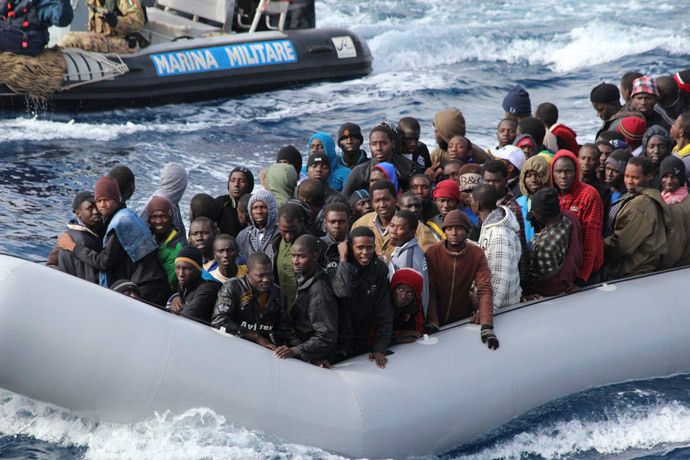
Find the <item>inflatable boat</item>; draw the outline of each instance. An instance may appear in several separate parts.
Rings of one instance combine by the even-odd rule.
[[[147,9],[148,20],[140,37],[149,44],[132,54],[108,55],[71,48],[61,49],[67,64],[62,87],[48,98],[48,106],[54,109],[101,109],[132,106],[153,105],[227,97],[323,80],[344,80],[364,76],[371,72],[372,56],[365,42],[350,30],[335,28],[314,28],[313,16],[305,19],[298,2],[260,0],[252,20],[231,0],[158,0]],[[0,84],[0,108],[25,110],[25,96],[13,93],[7,86]],[[79,29],[78,24],[86,22],[86,7],[82,5],[75,16],[72,29]]]
[[[209,407],[233,424],[356,458],[407,457],[442,453],[546,402],[599,385],[690,372],[690,310],[685,299],[684,284],[690,271],[683,269],[613,283],[564,297],[514,307],[496,314],[495,327],[501,348],[491,352],[480,342],[478,326],[460,322],[411,344],[392,346],[387,368],[379,369],[364,356],[342,362],[330,371],[293,359],[281,360],[262,347],[37,264],[14,257],[0,255],[0,387],[98,421],[130,423],[167,411],[178,414],[190,408]]]

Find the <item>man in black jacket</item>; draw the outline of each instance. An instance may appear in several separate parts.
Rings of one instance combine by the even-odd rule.
[[[388,270],[387,264],[377,258],[375,251],[375,235],[369,227],[357,227],[350,234],[351,243],[343,242],[339,244],[340,260],[332,285],[335,295],[340,299],[339,332],[339,351],[348,357],[369,352],[369,361],[375,361],[378,367],[385,368],[387,361],[385,354],[392,335],[393,325],[393,313],[390,300]],[[373,323],[376,322],[372,345],[369,345]]]
[[[295,331],[288,311],[286,295],[273,281],[273,270],[270,258],[262,253],[253,253],[247,260],[247,274],[241,277],[228,280],[220,289],[212,318],[212,327],[225,328],[226,332],[254,342],[271,350],[275,350],[278,345],[298,346],[300,342]]]
[[[198,248],[188,245],[180,250],[175,260],[175,272],[178,282],[178,294],[181,301],[172,311],[184,317],[208,324],[210,323],[221,283],[202,269],[202,253]]]
[[[280,358],[299,357],[305,361],[324,367],[331,367],[328,361],[335,351],[338,335],[338,314],[337,301],[324,272],[319,265],[320,252],[318,240],[310,235],[301,235],[292,246],[292,262],[298,283],[298,289],[295,303],[291,311],[295,329],[302,343],[293,347],[282,345],[276,348],[275,355]]]
[[[346,240],[350,229],[350,210],[348,206],[342,203],[334,203],[325,208],[324,214],[324,223],[327,234],[320,239],[324,246],[321,257],[320,267],[326,271],[327,277],[331,282],[334,277],[340,260],[340,254],[338,248],[338,244]]]
[[[102,235],[98,234],[103,231],[102,220],[95,203],[93,193],[86,191],[78,193],[73,202],[73,209],[75,216],[69,222],[67,232],[76,243],[95,251],[102,251]],[[79,260],[72,252],[59,249],[57,267],[61,271],[97,284],[99,283],[99,271],[93,267]]]
[[[228,234],[235,238],[244,227],[239,220],[237,206],[239,199],[246,194],[251,194],[254,187],[254,177],[249,169],[240,166],[233,169],[230,173],[227,186],[229,194],[215,197],[219,210],[217,223],[221,233]]]

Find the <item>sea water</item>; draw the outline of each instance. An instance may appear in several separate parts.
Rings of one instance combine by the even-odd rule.
[[[459,107],[466,117],[468,137],[483,148],[495,148],[495,129],[502,116],[501,100],[514,83],[521,83],[530,93],[533,108],[545,101],[558,105],[560,121],[576,130],[579,143],[591,142],[600,123],[588,99],[591,88],[603,81],[617,83],[623,73],[636,70],[651,76],[668,75],[690,67],[690,33],[685,2],[624,0],[603,1],[431,0],[317,0],[317,25],[350,28],[367,40],[375,60],[372,75],[348,82],[324,83],[224,100],[100,113],[56,114],[29,107],[25,113],[0,113],[0,251],[40,261],[46,258],[70,216],[71,202],[76,191],[92,188],[96,178],[118,164],[126,164],[135,172],[137,190],[129,205],[139,209],[157,186],[161,166],[174,160],[189,170],[189,186],[181,203],[184,210],[195,193],[224,194],[228,171],[241,164],[256,172],[273,162],[277,149],[291,143],[306,154],[306,141],[317,130],[335,134],[343,121],[357,122],[365,132],[378,121],[414,116],[422,123],[422,140],[433,147],[432,123],[435,112]],[[443,458],[690,458],[690,383],[686,375],[594,389],[544,406],[444,455]],[[97,424],[9,392],[0,391],[0,458],[335,458],[327,452],[238,428],[204,407],[180,415],[161,414],[134,425]]]

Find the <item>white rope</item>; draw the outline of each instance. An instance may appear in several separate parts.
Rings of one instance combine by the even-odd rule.
[[[110,80],[118,76],[123,75],[129,72],[128,66],[124,63],[119,55],[115,55],[119,61],[119,63],[111,60],[101,53],[90,52],[76,48],[61,51],[65,54],[78,54],[84,56],[85,59],[98,62],[103,65],[104,69],[97,72],[93,71],[79,72],[75,74],[69,74],[73,78],[75,76],[84,81],[63,84],[61,91],[69,90],[73,88],[106,80]],[[66,73],[65,82],[68,75]]]

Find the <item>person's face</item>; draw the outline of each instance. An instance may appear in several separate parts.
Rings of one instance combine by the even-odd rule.
[[[505,196],[508,180],[501,172],[493,173],[485,171],[482,177],[482,183],[493,186],[497,190],[499,197]]]
[[[669,154],[667,145],[663,138],[659,136],[652,136],[648,141],[646,148],[646,155],[652,162],[657,167],[665,157]]]
[[[445,228],[444,232],[449,246],[457,248],[462,245],[465,241],[467,237],[467,233],[465,229],[459,226],[451,226]]]
[[[259,201],[255,201],[251,207],[251,215],[254,221],[255,225],[259,228],[263,228],[267,224],[268,216],[268,207],[265,202]]]
[[[411,179],[409,185],[410,190],[421,198],[422,202],[425,202],[430,196],[431,192],[431,188],[429,182],[426,178],[421,176],[418,176]]]
[[[603,143],[605,144],[597,144],[597,147],[599,151],[604,158],[603,162],[613,152],[613,147],[609,144],[607,143]]]
[[[401,218],[397,216],[394,216],[391,221],[389,228],[389,238],[393,246],[402,246],[414,237],[415,233],[411,231],[411,230],[406,219]]]
[[[655,95],[647,93],[639,93],[632,96],[631,103],[633,107],[641,112],[646,117],[651,115],[658,99]]]
[[[497,132],[497,139],[500,147],[511,144],[515,141],[516,137],[516,130],[513,123],[503,121],[498,125]]]
[[[616,112],[616,108],[615,104],[611,103],[603,103],[593,102],[592,105],[596,112],[598,117],[602,120],[605,121],[611,118]]]
[[[572,160],[568,158],[560,158],[553,164],[553,177],[555,183],[561,191],[566,192],[571,188],[575,180],[575,175],[576,169]]]
[[[219,266],[226,268],[233,266],[237,257],[238,253],[236,245],[232,240],[224,239],[216,239],[213,244],[214,254],[214,258]]]
[[[466,162],[469,157],[471,153],[467,143],[464,138],[458,136],[454,136],[448,143],[448,150],[447,150],[450,160],[460,160]]]
[[[321,140],[314,138],[311,142],[309,148],[309,154],[310,156],[316,153],[325,153],[325,150]]]
[[[623,184],[623,174],[619,173],[611,164],[606,164],[605,169],[605,180],[606,184],[619,190]]]
[[[471,207],[471,197],[473,189],[467,189],[465,190],[461,190],[460,193],[461,200],[459,204],[458,202],[458,207],[462,207],[462,208],[466,209]]]
[[[352,242],[353,256],[359,265],[364,267],[369,265],[375,253],[375,243],[374,238],[363,236],[353,238]]]
[[[318,215],[323,207],[323,203],[317,203],[310,199],[306,197],[298,190],[298,199],[309,206],[309,213],[312,219],[317,219]]]
[[[662,190],[667,193],[673,193],[681,187],[681,181],[673,174],[669,173],[662,177],[661,180]]]
[[[108,218],[115,214],[120,204],[115,200],[110,198],[102,197],[96,197],[96,206],[98,211],[104,218]]]
[[[533,156],[535,151],[533,147],[529,145],[524,145],[519,148],[524,152],[526,158],[531,158],[529,157]]]
[[[215,238],[215,235],[211,226],[208,222],[193,222],[190,227],[190,236],[191,244],[198,248],[203,254],[212,249],[213,242]]]
[[[460,167],[458,164],[450,163],[444,167],[443,172],[444,176],[448,179],[452,180],[458,183],[459,183],[459,175]]]
[[[445,197],[439,197],[434,200],[435,201],[440,214],[443,219],[451,211],[458,208],[458,203],[456,199]]]
[[[362,216],[373,211],[372,203],[370,198],[365,198],[358,201],[355,205],[353,212],[355,219],[357,219]]]
[[[308,178],[312,179],[316,179],[322,182],[322,183],[326,183],[330,175],[330,165],[323,163],[317,163],[311,165],[307,170],[307,174]]]
[[[419,141],[420,134],[419,130],[415,130],[407,128],[405,129],[399,129],[402,139],[402,147],[403,153],[413,154],[416,149],[416,147]]]
[[[299,237],[302,232],[302,222],[298,220],[291,222],[286,221],[284,218],[280,218],[278,224],[278,228],[284,241],[289,244],[292,244]]]
[[[362,143],[359,138],[351,135],[342,139],[339,144],[341,149],[347,154],[351,154],[358,153],[360,150]]]
[[[633,194],[643,188],[646,181],[642,166],[628,164],[626,167],[624,179],[625,186],[629,193]]]
[[[371,193],[374,211],[376,212],[380,219],[389,220],[395,215],[396,207],[395,198],[391,195],[390,190],[385,189],[381,190],[376,190]]]
[[[253,289],[260,293],[264,293],[269,291],[271,286],[273,283],[273,272],[271,264],[256,264],[252,269],[248,269],[247,278]]]
[[[537,171],[531,170],[526,173],[524,182],[526,187],[531,194],[535,193],[543,187],[543,182],[540,174]]]
[[[370,137],[370,147],[372,155],[376,162],[389,162],[393,154],[394,144],[388,137],[386,133],[379,131],[374,131]]]
[[[183,261],[179,261],[175,263],[175,273],[179,283],[182,286],[188,286],[192,284],[197,280],[200,275],[200,271],[196,269],[193,265],[187,262]]]
[[[410,286],[406,284],[399,284],[392,290],[392,299],[395,307],[400,308],[406,307],[408,305],[415,299],[415,293],[414,289]]]
[[[306,246],[302,245],[296,245],[292,247],[291,258],[294,274],[307,274],[311,272],[316,265],[318,260],[318,253],[310,254]]]
[[[420,198],[416,195],[398,199],[398,205],[401,210],[408,210],[414,214],[419,220],[423,220],[423,207]]]
[[[370,174],[369,186],[371,189],[371,187],[376,181],[381,180],[387,180],[387,178],[385,174],[381,169],[377,168],[372,168]]]
[[[157,236],[165,236],[169,234],[172,228],[172,218],[169,214],[161,210],[157,210],[150,214],[148,220],[149,226],[153,234]]]
[[[597,151],[589,147],[581,148],[578,154],[578,158],[580,166],[580,169],[582,176],[592,176],[596,174],[596,169],[599,165],[599,161],[600,153]]]
[[[138,292],[134,290],[127,290],[122,293],[125,295],[131,297],[135,299],[140,299],[140,296]]]
[[[326,213],[324,220],[324,225],[327,232],[333,241],[338,242],[344,241],[349,231],[350,222],[347,213],[343,211],[331,211]]]
[[[90,228],[94,227],[100,223],[101,223],[101,217],[97,208],[96,204],[90,201],[83,201],[75,212],[76,217],[83,223]]]
[[[673,139],[677,141],[675,142],[680,142],[681,135],[680,132],[680,124],[679,119],[676,119],[670,129],[670,134]]]
[[[247,210],[242,210],[238,208],[238,219],[241,225],[247,227],[250,223],[249,218],[249,214]]]
[[[231,197],[237,200],[242,196],[248,193],[249,189],[249,183],[247,182],[247,178],[244,173],[239,172],[235,172],[230,175],[228,186],[228,190]]]

